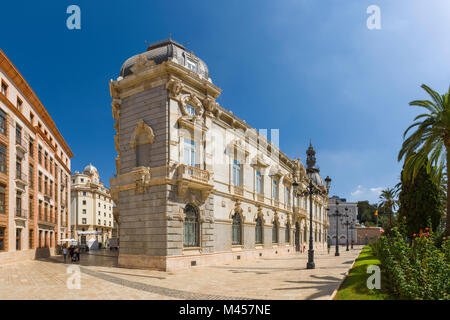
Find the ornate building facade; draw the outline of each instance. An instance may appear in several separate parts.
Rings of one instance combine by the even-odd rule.
[[[114,227],[113,204],[109,191],[100,180],[98,171],[91,163],[83,169],[82,173],[77,172],[71,177],[72,181],[71,190],[71,223],[72,237],[76,239],[80,244],[85,245],[91,244],[90,240],[95,239],[100,244],[106,245],[112,236],[112,231]]]
[[[1,84],[0,99],[0,263],[33,258],[37,256],[52,254],[53,250],[60,239],[65,238],[69,235],[69,225],[70,209],[68,205],[68,200],[70,185],[70,159],[73,155],[70,149],[47,111],[26,81],[5,54],[0,49],[0,80]]]
[[[338,229],[339,233],[338,237],[340,245],[346,245],[348,235],[348,241],[350,245],[352,241],[355,245],[357,242],[357,234],[356,227],[358,224],[357,215],[358,217],[358,208],[357,203],[347,202],[346,199],[340,198],[338,196],[334,196],[328,199],[329,217],[330,225],[329,225],[327,241],[334,245],[336,244],[336,222],[340,223],[339,224]],[[336,216],[329,216],[336,213],[336,210],[339,210],[339,214],[342,214],[337,219]],[[348,217],[343,216],[347,213]],[[348,234],[347,231],[347,222],[348,224]]]
[[[120,241],[119,266],[172,270],[199,265],[219,264],[228,261],[280,255],[301,250],[309,235],[309,199],[294,197],[292,183],[297,180],[302,191],[310,180],[300,159],[290,159],[262,134],[215,102],[222,90],[212,83],[206,63],[178,43],[170,39],[150,45],[146,52],[132,57],[123,64],[118,80],[109,82],[115,126],[116,166],[117,173],[110,181],[111,191],[120,223]],[[315,196],[313,203],[313,235],[317,249],[325,247],[328,222],[326,213],[327,196]],[[318,187],[325,188],[318,173],[311,178]],[[273,131],[272,138],[278,133]]]

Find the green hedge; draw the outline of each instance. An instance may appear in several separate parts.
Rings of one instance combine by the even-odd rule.
[[[390,236],[383,235],[381,238],[370,244],[373,250],[382,262],[382,267],[388,276],[391,284],[391,288],[400,299],[416,299],[433,300],[442,299],[449,300],[450,278],[450,241],[445,239],[441,242],[437,240],[435,235],[431,232],[416,234],[410,244],[395,226]],[[435,244],[440,242],[440,246]]]

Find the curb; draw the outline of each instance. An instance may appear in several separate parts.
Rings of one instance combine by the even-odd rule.
[[[353,267],[362,250],[362,247],[361,250],[357,256],[356,257],[349,269],[345,272],[343,279],[339,282],[339,284],[335,290],[333,292],[329,299],[330,300],[334,300],[335,297],[340,287],[345,280],[347,278],[348,274]]]

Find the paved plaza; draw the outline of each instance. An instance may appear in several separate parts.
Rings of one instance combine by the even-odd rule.
[[[67,271],[70,264],[64,264],[61,256],[0,266],[0,299],[152,299],[204,299],[208,300],[221,299],[329,299],[360,252],[362,246],[358,246],[346,253],[345,248],[340,248],[341,256],[335,257],[333,247],[330,254],[323,252],[315,252],[316,269],[306,270],[307,253],[298,253],[277,258],[263,258],[253,261],[238,261],[225,265],[206,267],[195,267],[191,269],[173,272],[118,268],[116,253],[103,250],[90,254],[83,254],[79,266],[81,273],[81,289],[68,289],[67,283],[72,274]]]

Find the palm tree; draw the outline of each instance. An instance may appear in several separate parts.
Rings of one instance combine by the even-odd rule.
[[[379,197],[380,201],[379,205],[383,207],[389,212],[390,218],[390,225],[392,225],[392,216],[393,210],[396,205],[396,203],[395,196],[396,192],[394,188],[387,188],[383,190],[382,190],[380,195]]]
[[[418,115],[414,120],[415,122],[405,131],[403,144],[398,156],[398,162],[404,158],[405,163],[404,168],[404,174],[413,179],[417,174],[419,170],[422,166],[426,165],[427,171],[435,180],[439,186],[446,170],[448,172],[450,161],[450,86],[447,93],[441,95],[427,86],[423,84],[421,87],[431,96],[431,100],[418,100],[408,103],[412,106],[417,106],[425,108],[429,112]],[[446,234],[450,237],[450,207],[449,191],[450,183],[447,179],[447,206],[446,229]],[[405,138],[409,130],[417,126],[415,131],[407,138]]]

